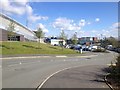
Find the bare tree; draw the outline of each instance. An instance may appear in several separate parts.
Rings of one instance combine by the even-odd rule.
[[[77,32],[75,32],[72,37],[72,42],[74,45],[77,44]]]
[[[62,41],[63,42],[60,42],[62,49],[63,51],[63,43],[64,41],[63,40],[66,40],[67,38],[66,34],[65,34],[64,30],[62,30],[59,37],[62,39]]]
[[[59,37],[64,40],[68,39],[67,38],[66,34],[65,34],[64,30],[62,30]]]

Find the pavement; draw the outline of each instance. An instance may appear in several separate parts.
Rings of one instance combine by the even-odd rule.
[[[45,82],[43,85],[42,87],[46,87],[44,85],[51,86],[49,87],[53,87],[51,84],[54,83],[54,87],[69,87],[71,85],[71,87],[76,87],[81,86],[86,87],[85,84],[86,82],[86,85],[92,82],[93,82],[97,83],[94,85],[92,84],[94,87],[96,84],[96,88],[97,88],[97,84],[99,83],[99,87],[107,87],[105,83],[99,82],[95,82],[102,79],[98,78],[97,77],[96,74],[102,74],[104,75],[106,73],[102,73],[100,72],[104,66],[108,67],[107,64],[110,64],[113,59],[114,61],[114,57],[116,54],[111,52],[109,53],[95,53],[89,52],[81,55],[74,55],[69,57],[68,55],[63,55],[47,56],[47,58],[44,54],[44,56],[31,56],[5,57],[2,58],[2,87],[5,88],[33,88],[36,90],[36,88],[42,84],[44,82]],[[53,80],[53,82],[50,80],[56,75],[58,75],[58,79],[57,81]],[[64,86],[60,83],[63,80],[65,83],[66,81],[65,86]],[[77,86],[77,84],[75,83],[81,84],[79,83],[81,82],[85,82],[83,86],[83,83],[81,83],[82,84]],[[74,82],[73,85],[69,84],[69,82],[72,82],[73,80]],[[57,74],[54,74],[58,71],[62,71]],[[52,77],[47,80],[46,79],[51,76],[52,75],[53,75]],[[65,70],[67,68],[72,68],[70,69]],[[73,67],[79,67],[78,69]],[[78,81],[74,81],[74,79],[75,79]],[[48,83],[52,82],[48,85],[47,85]],[[69,72],[64,72],[65,71],[63,70],[67,71]],[[67,81],[68,79],[68,83],[67,85]],[[60,76],[59,76],[58,74],[60,74]],[[62,76],[63,74],[63,77],[60,77]],[[64,74],[61,73],[66,73]],[[86,74],[86,79],[85,77]],[[44,81],[46,80],[47,82]],[[70,76],[69,74],[70,72]],[[97,73],[95,74],[93,73]],[[96,78],[94,78],[95,76]],[[95,79],[97,78],[97,80]],[[60,82],[58,81],[60,80]],[[65,57],[62,57],[63,56]],[[4,59],[6,60],[3,60]],[[68,76],[65,76],[66,75]],[[89,77],[91,78],[88,78]],[[80,80],[81,78],[81,81]],[[100,85],[101,84],[103,85]],[[92,87],[91,85],[90,86]]]
[[[104,80],[104,76],[106,75],[106,71],[105,73],[104,68],[106,68],[106,66],[102,65],[101,66],[97,65],[92,65],[88,66],[86,68],[86,66],[74,68],[65,70],[58,73],[54,75],[45,82],[41,88],[102,88],[100,89],[104,88],[106,90],[110,90],[108,86],[106,84]]]

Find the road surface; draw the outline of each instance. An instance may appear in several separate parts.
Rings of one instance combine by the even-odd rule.
[[[111,63],[112,60],[113,62],[116,55],[117,54],[112,52],[110,53],[94,53],[90,52],[92,53],[87,54],[84,56],[74,56],[68,57],[64,56],[60,56],[52,57],[54,56],[44,57],[37,57],[17,58],[4,58],[2,61],[2,88],[36,88],[48,77],[52,74],[60,70],[70,67],[72,67],[70,68],[78,66],[81,67],[85,67],[93,65],[93,66],[96,65],[96,66],[99,65],[99,66],[103,65],[107,67],[108,67],[107,65]]]

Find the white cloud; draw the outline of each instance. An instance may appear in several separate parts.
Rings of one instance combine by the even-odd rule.
[[[94,33],[98,32],[95,30],[90,31],[93,33]]]
[[[46,17],[42,16],[32,14],[28,16],[29,23],[30,22],[36,22],[38,20],[47,20],[49,18],[45,16]]]
[[[108,37],[113,36],[114,37],[118,37],[118,27],[120,27],[120,23],[115,23],[113,24],[106,29],[98,30],[92,30],[82,33],[83,36],[94,36],[101,37],[101,33],[103,38],[105,37]]]
[[[115,23],[110,27],[117,30],[120,29],[120,22],[116,22],[118,23]]]
[[[60,17],[56,19],[53,23],[53,27],[61,30],[80,30],[82,28],[80,26],[75,23],[74,24],[74,20],[68,19],[64,17]]]
[[[80,26],[85,26],[86,22],[84,19],[81,19],[79,23]]]
[[[49,18],[46,16],[42,16],[34,14],[33,15],[33,10],[31,6],[27,5],[26,6],[26,11],[28,15],[28,20],[31,22],[36,22],[38,20],[47,20]]]
[[[30,1],[28,0],[20,0],[22,1],[18,0],[13,0],[11,1],[17,4],[16,5],[24,6]]]
[[[48,33],[49,32],[48,29],[46,29],[45,25],[41,24],[43,23],[39,23],[37,27],[37,28],[41,28],[44,33]]]
[[[2,0],[1,3],[2,6],[1,9],[3,12],[3,13],[12,14],[23,15],[27,13],[28,17],[28,21],[33,22],[37,21],[38,20],[46,20],[49,18],[47,16],[43,16],[37,15],[33,13],[33,8],[28,4],[29,2],[28,1],[30,0],[21,0],[23,1],[17,0],[12,0],[14,1],[8,0]]]
[[[33,10],[31,6],[27,5],[26,6],[26,11],[28,15],[31,15],[33,12]]]
[[[2,11],[6,13],[8,13],[12,14],[10,13],[14,14],[23,15],[25,12],[25,7],[26,9],[25,5],[23,6],[17,4],[16,6],[16,3],[18,3],[18,0],[15,1],[17,2],[11,2],[8,0],[2,0],[1,3],[2,6],[1,7]],[[26,1],[26,3],[27,3],[27,2]]]
[[[89,25],[92,23],[90,22],[86,23]]]
[[[96,18],[95,21],[98,22],[100,21],[100,18]]]

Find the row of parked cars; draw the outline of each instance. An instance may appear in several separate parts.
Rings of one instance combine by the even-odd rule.
[[[113,51],[120,53],[120,48],[114,47],[111,45],[110,45],[106,46],[107,51],[108,50]]]
[[[93,51],[100,48],[100,46],[92,45],[88,46],[84,45],[78,45],[80,44],[75,45],[69,44],[71,45],[66,45],[66,48],[75,49],[73,50],[78,50],[82,49],[84,51]]]

